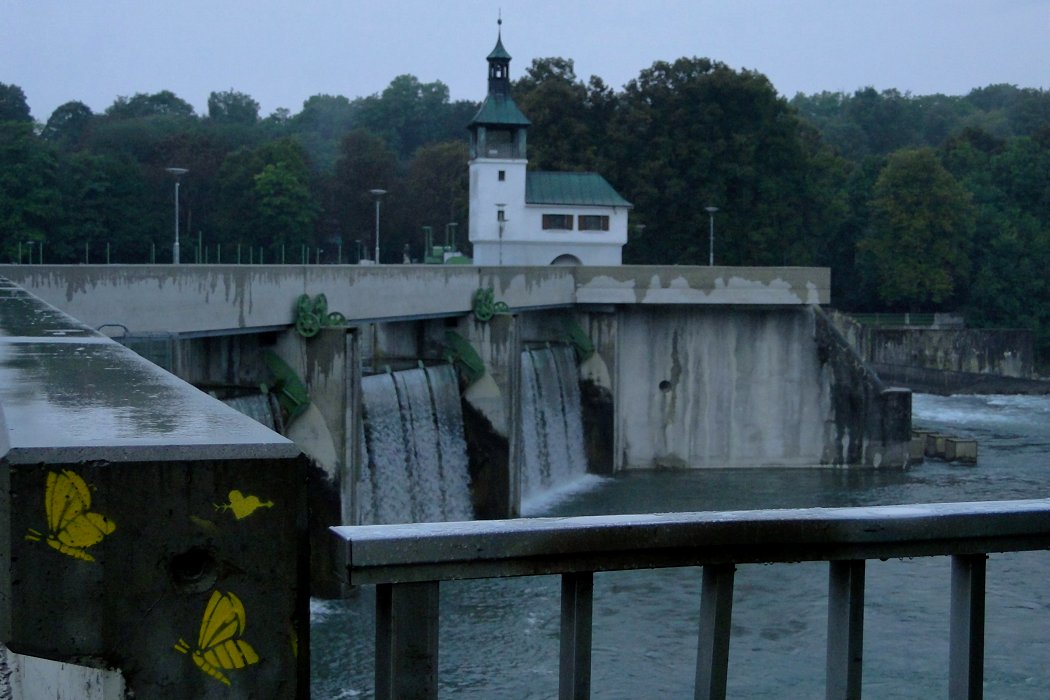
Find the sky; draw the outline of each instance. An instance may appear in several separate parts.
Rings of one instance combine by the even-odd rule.
[[[352,98],[379,93],[398,75],[412,74],[424,82],[439,80],[449,86],[451,99],[481,101],[486,89],[486,56],[495,44],[498,16],[502,15],[502,41],[512,57],[511,78],[519,78],[534,58],[557,56],[573,59],[580,79],[596,75],[617,90],[656,61],[696,55],[765,74],[784,97],[827,91],[851,92],[869,86],[919,94],[965,94],[973,88],[998,83],[1050,89],[1050,0],[385,0],[0,0],[0,82],[23,88],[35,120],[45,121],[60,104],[76,99],[101,113],[119,96],[170,90],[204,114],[210,92],[234,89],[254,97],[263,117],[282,107],[296,114],[306,99],[320,93]]]

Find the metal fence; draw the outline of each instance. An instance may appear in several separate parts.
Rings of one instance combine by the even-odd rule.
[[[1050,500],[1015,501],[792,510],[775,510],[526,519],[495,521],[335,527],[332,531],[346,543],[350,584],[377,586],[376,663],[376,698],[437,698],[438,592],[442,580],[558,574],[562,576],[559,698],[589,698],[593,572],[645,568],[703,566],[695,697],[703,700],[725,698],[731,625],[734,573],[739,564],[829,561],[828,628],[826,662],[826,698],[861,698],[866,559],[951,556],[949,689],[951,699],[983,697],[985,571],[988,553],[1050,549]]]

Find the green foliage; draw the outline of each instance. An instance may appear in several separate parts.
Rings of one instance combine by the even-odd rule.
[[[8,121],[31,122],[32,118],[24,92],[19,86],[0,83],[0,122]]]
[[[195,116],[193,107],[170,91],[165,90],[157,93],[151,94],[138,93],[130,98],[122,96],[117,98],[113,104],[106,110],[105,114],[114,119],[131,119],[154,116],[187,117]]]
[[[970,193],[943,167],[932,149],[904,149],[891,154],[874,185],[871,205],[873,226],[871,232],[859,243],[860,249],[871,254],[880,299],[890,307],[916,310],[940,305],[951,300],[968,278],[970,270],[970,251],[975,224],[975,214]]]
[[[20,247],[31,241],[36,245],[44,240],[53,225],[61,198],[58,186],[58,160],[52,148],[35,137],[30,121],[0,121],[0,259],[17,262]]]
[[[236,124],[248,126],[254,125],[258,121],[260,104],[248,95],[232,90],[210,93],[208,100],[208,119],[216,123],[229,124]]]
[[[64,104],[55,109],[43,129],[41,135],[44,139],[66,149],[73,150],[79,148],[93,120],[94,115],[88,106],[78,101],[72,101]]]

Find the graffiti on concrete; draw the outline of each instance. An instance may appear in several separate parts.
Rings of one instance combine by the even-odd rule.
[[[222,672],[244,668],[259,661],[259,656],[248,642],[240,638],[244,631],[246,620],[245,608],[239,598],[231,592],[223,594],[216,590],[212,594],[203,616],[196,648],[192,652],[191,657],[197,666],[210,677],[229,686],[232,681]],[[180,638],[173,648],[180,653],[190,654],[190,645]]]
[[[85,550],[101,542],[104,537],[114,532],[116,526],[114,522],[102,514],[91,511],[91,493],[83,478],[71,470],[48,473],[45,495],[45,509],[48,525],[47,544],[60,553],[85,561],[95,561],[94,557]],[[25,538],[30,541],[40,541],[45,535],[31,528]]]
[[[229,502],[225,504],[215,504],[214,506],[217,511],[232,511],[236,519],[240,520],[251,515],[260,508],[272,508],[275,504],[271,501],[262,501],[255,495],[244,495],[238,490],[231,490],[228,495]]]

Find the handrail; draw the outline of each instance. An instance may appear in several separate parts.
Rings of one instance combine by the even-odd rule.
[[[589,698],[592,572],[643,568],[704,566],[695,696],[702,699],[725,698],[734,571],[739,564],[830,561],[827,666],[827,698],[860,698],[865,559],[952,555],[949,684],[951,698],[980,698],[982,693],[985,560],[988,553],[1050,549],[1050,499],[1037,500],[831,508],[545,518],[470,522],[336,527],[331,530],[346,543],[350,584],[377,584],[376,698],[437,698],[438,585],[443,580],[553,574],[562,574],[561,698]]]

